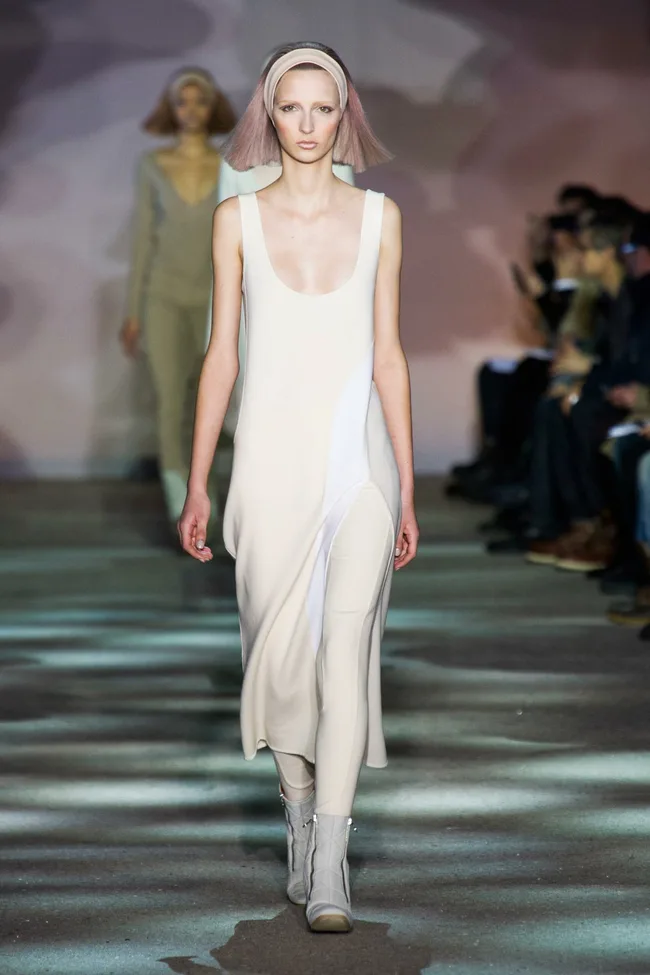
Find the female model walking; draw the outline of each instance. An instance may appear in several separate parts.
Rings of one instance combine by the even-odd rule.
[[[160,469],[170,523],[175,526],[183,507],[189,470],[189,421],[206,344],[205,332],[212,278],[210,243],[212,217],[216,206],[221,156],[210,140],[214,134],[230,132],[236,122],[233,110],[209,73],[199,68],[186,68],[173,75],[153,114],[144,122],[144,130],[155,136],[175,136],[174,144],[145,154],[139,162],[132,261],[127,302],[127,317],[120,336],[126,354],[135,355],[144,344],[152,374],[156,395]]]
[[[269,746],[276,760],[287,821],[290,900],[306,905],[307,920],[313,931],[348,931],[352,923],[346,854],[352,806],[361,763],[380,768],[387,763],[381,720],[379,651],[393,566],[400,569],[415,556],[418,532],[414,511],[409,379],[398,328],[401,239],[399,210],[381,194],[352,187],[333,176],[332,162],[351,163],[356,171],[388,157],[370,130],[347,70],[334,52],[318,44],[297,44],[281,49],[264,71],[248,109],[233,134],[225,156],[237,170],[282,159],[282,176],[268,188],[225,201],[216,209],[213,235],[214,289],[213,332],[200,379],[188,495],[179,527],[183,548],[202,562],[213,557],[204,540],[209,507],[205,483],[238,368],[237,340],[243,289],[247,338],[247,360],[230,489],[224,516],[224,542],[235,560],[244,667],[241,720],[245,758],[252,759],[259,747]]]

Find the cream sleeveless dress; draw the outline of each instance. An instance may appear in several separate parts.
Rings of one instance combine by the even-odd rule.
[[[244,756],[251,760],[260,746],[300,755],[312,763],[323,697],[321,661],[329,639],[337,639],[337,621],[347,621],[346,594],[350,597],[350,612],[359,612],[353,598],[356,578],[364,592],[372,592],[373,604],[364,608],[358,630],[358,644],[348,651],[363,662],[362,682],[367,682],[367,714],[366,765],[381,767],[387,763],[381,718],[380,645],[385,621],[400,514],[400,483],[394,455],[373,377],[374,296],[383,214],[384,195],[366,190],[357,263],[351,277],[337,290],[317,296],[294,291],[276,275],[267,252],[256,193],[239,196],[244,255],[243,286],[247,355],[241,405],[235,437],[232,476],[224,517],[224,543],[235,561],[244,671],[240,712]],[[355,537],[349,530],[351,518],[360,523],[352,551],[329,558],[337,536]],[[376,545],[377,535],[387,537],[384,547]],[[327,591],[338,592],[333,606]],[[328,701],[337,694],[329,688]],[[347,573],[337,581],[333,574]]]

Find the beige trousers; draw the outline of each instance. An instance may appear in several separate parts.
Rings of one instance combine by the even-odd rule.
[[[325,596],[323,638],[316,661],[319,708],[314,767],[301,756],[273,752],[283,790],[288,798],[300,798],[316,788],[315,812],[346,817],[351,814],[359,774],[367,744],[368,720],[368,676],[371,633],[384,575],[377,569],[385,564],[394,547],[393,527],[389,520],[385,503],[375,486],[363,487],[335,536],[330,555]]]
[[[185,499],[191,453],[192,431],[198,381],[205,352],[205,332],[206,306],[184,306],[154,295],[148,300],[146,313],[144,343],[151,370],[157,403],[157,420],[160,470],[168,515],[171,522],[175,523],[180,516]],[[218,515],[216,485],[213,481],[210,486],[213,518]]]

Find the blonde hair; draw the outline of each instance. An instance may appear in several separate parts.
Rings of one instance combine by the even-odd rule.
[[[212,109],[206,128],[209,135],[225,134],[232,131],[236,123],[235,113],[227,97],[219,90],[213,77],[208,71],[197,67],[187,67],[179,70],[171,77],[155,108],[142,124],[143,130],[152,135],[161,136],[176,134],[179,130],[174,103],[179,93],[185,86],[194,85],[201,87],[212,100]]]

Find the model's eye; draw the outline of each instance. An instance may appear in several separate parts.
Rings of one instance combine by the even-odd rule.
[[[321,106],[319,110],[323,113],[328,114],[332,113],[334,111],[333,107],[329,106]]]
[[[280,110],[285,113],[292,111],[295,109],[295,105],[289,104],[291,105],[285,105],[281,106]]]

